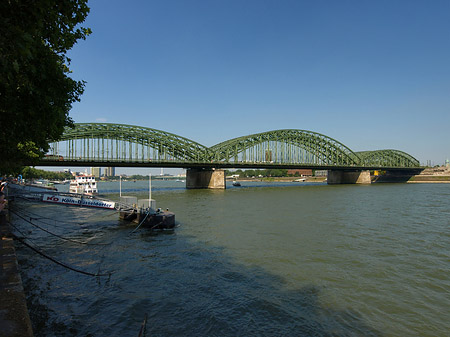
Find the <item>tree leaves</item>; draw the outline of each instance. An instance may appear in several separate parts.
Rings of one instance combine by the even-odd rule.
[[[64,127],[73,125],[69,112],[74,102],[79,101],[84,89],[85,82],[72,80],[68,75],[71,71],[68,67],[70,61],[65,54],[80,39],[85,39],[91,32],[89,28],[78,27],[84,21],[90,11],[86,0],[63,0],[59,1],[47,0],[6,0],[0,2],[0,124],[2,128],[0,135],[0,174],[14,173],[20,166],[33,164],[48,151],[49,142],[57,140],[64,131]]]

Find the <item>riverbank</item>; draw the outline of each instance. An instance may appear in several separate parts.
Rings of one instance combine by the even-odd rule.
[[[0,315],[1,337],[26,337],[33,336],[33,333],[28,311],[23,287],[18,265],[14,243],[11,232],[10,225],[8,221],[6,211],[0,212],[0,233],[1,237],[0,244]]]
[[[299,182],[295,180],[297,180],[301,178],[299,177],[265,177],[261,178],[243,178],[231,179],[227,178],[227,181],[236,180],[236,181],[245,182]],[[300,177],[305,179],[305,182],[326,182],[327,177]]]
[[[445,176],[423,175],[416,175],[411,177],[404,182],[409,183],[450,183],[450,176]],[[256,179],[246,178],[240,178],[235,180],[242,182],[252,182],[256,181],[267,182],[295,182],[295,179],[299,178],[287,177],[271,177],[269,178],[260,178]],[[325,183],[327,179],[326,177],[304,177],[306,182]],[[297,183],[302,183],[301,181]]]
[[[411,177],[412,178],[406,182],[408,183],[450,183],[450,176],[427,176],[418,175]]]
[[[398,179],[392,179],[393,177],[377,176],[371,176],[372,183],[379,182],[395,182],[418,183],[450,183],[450,168],[444,167],[440,167],[436,168],[428,168],[423,171],[417,175],[401,177],[395,177]],[[264,177],[262,178],[235,178],[233,179],[227,178],[227,180],[236,180],[242,182],[253,182],[257,181],[266,182],[294,182],[303,183],[296,180],[300,177]],[[308,182],[323,183],[327,181],[327,177],[315,177],[307,176],[301,178],[306,180],[303,182]],[[392,178],[387,180],[386,178]]]

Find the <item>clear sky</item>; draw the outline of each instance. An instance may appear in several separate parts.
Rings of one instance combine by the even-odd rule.
[[[92,28],[92,35],[77,44],[70,53],[72,77],[87,81],[82,101],[74,105],[71,115],[75,122],[102,122],[138,125],[171,132],[209,146],[236,137],[278,129],[302,129],[322,133],[343,143],[354,151],[385,149],[398,149],[413,155],[422,163],[443,164],[446,158],[450,158],[450,0],[311,1],[293,0],[170,0],[136,1],[96,0],[89,3],[91,11],[84,26]]]

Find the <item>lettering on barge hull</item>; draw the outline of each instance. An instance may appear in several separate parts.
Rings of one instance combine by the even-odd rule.
[[[71,205],[99,208],[110,209],[115,209],[115,202],[92,199],[74,197],[60,196],[56,195],[44,194],[42,200],[45,202],[60,204]]]

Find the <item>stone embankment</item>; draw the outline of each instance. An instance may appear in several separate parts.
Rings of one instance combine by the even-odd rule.
[[[372,182],[396,182],[419,183],[450,183],[450,167],[442,166],[441,167],[427,168],[417,175],[405,174],[395,174],[395,172],[391,172],[387,175],[376,176],[372,176]],[[237,180],[241,182],[250,181],[279,182],[291,182],[300,177],[266,177],[264,178],[233,178],[233,180]],[[314,177],[308,176],[304,177],[306,182],[325,182],[328,177]],[[232,180],[231,178],[227,177],[227,180]]]
[[[412,176],[408,181],[408,183],[450,183],[450,167],[444,166],[440,166],[442,167],[427,168],[418,175]]]
[[[6,212],[5,210],[0,213],[0,233],[1,237],[0,246],[0,337],[26,337],[33,336],[32,327],[27,308],[26,299],[19,270],[14,244]]]

